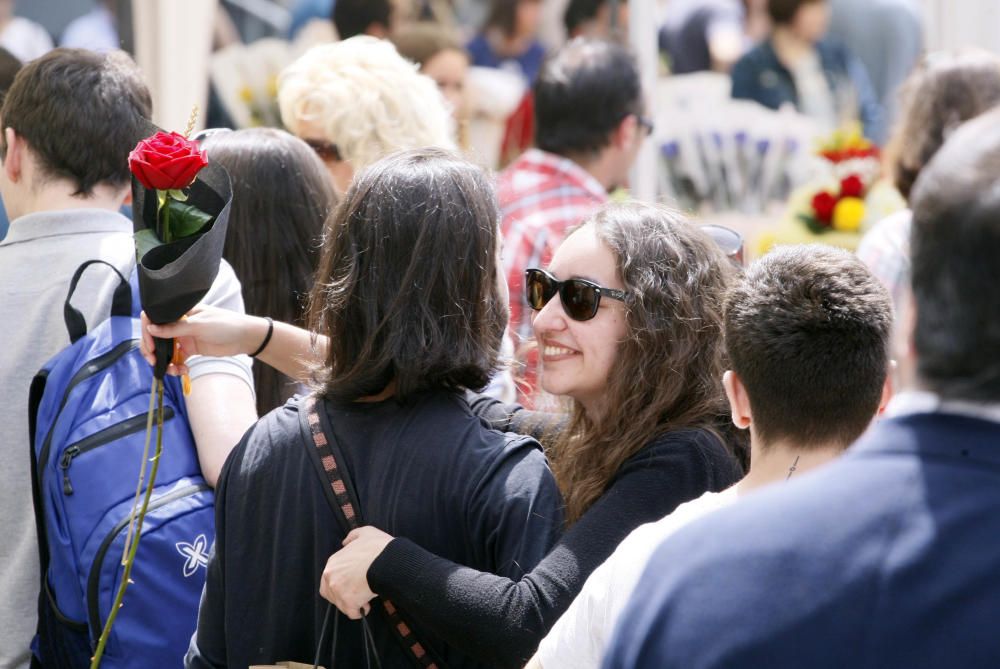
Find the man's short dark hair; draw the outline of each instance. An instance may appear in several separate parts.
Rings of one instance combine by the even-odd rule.
[[[768,0],[767,9],[769,15],[774,24],[779,25],[786,25],[793,22],[795,15],[802,6],[819,2],[826,2],[826,0]]]
[[[382,25],[387,31],[391,23],[392,6],[389,0],[336,0],[333,10],[332,19],[340,39],[344,40],[358,35],[365,34],[372,25]]]
[[[421,391],[475,389],[485,386],[496,367],[508,309],[498,283],[498,206],[492,182],[481,169],[443,150],[431,148],[395,153],[360,171],[327,224],[323,251],[310,300],[310,328],[329,337],[328,356],[318,378],[327,397],[350,401],[382,392],[394,381],[396,398],[402,401]]]
[[[725,312],[725,340],[733,371],[740,377],[749,398],[756,435],[766,444],[785,439],[804,449],[811,445],[850,444],[866,429],[878,408],[888,368],[892,309],[888,293],[858,258],[846,251],[823,245],[779,247],[753,264],[728,296]]]
[[[629,115],[642,113],[642,91],[637,64],[630,52],[620,45],[607,41],[578,38],[571,41],[545,62],[533,86],[536,130],[536,144],[540,149],[561,155],[598,152],[609,144],[612,131]]]
[[[911,242],[912,284],[916,312],[915,341],[918,377],[924,386],[943,397],[985,402],[1000,402],[1000,179],[1000,110],[993,110],[959,127],[922,171],[911,194],[913,221]]]
[[[95,186],[102,183],[121,188],[131,182],[127,155],[149,131],[152,106],[150,94],[135,63],[123,52],[99,53],[87,50],[60,48],[28,63],[19,71],[6,95],[0,115],[5,128],[11,128],[26,141],[39,161],[44,176],[73,180],[76,187],[75,195],[90,195]],[[6,138],[0,138],[0,156],[6,158]]]

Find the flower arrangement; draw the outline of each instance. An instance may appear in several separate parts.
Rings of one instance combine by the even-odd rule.
[[[880,173],[879,149],[862,135],[860,124],[855,124],[843,130],[836,131],[827,141],[820,143],[816,153],[829,164],[835,185],[822,188],[810,196],[808,209],[796,215],[813,233],[821,234],[830,230],[851,233],[860,232],[868,213],[865,199]]]

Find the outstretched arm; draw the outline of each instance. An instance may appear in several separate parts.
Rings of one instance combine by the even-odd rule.
[[[152,337],[175,338],[185,355],[229,356],[252,353],[257,350],[266,337],[269,322],[264,318],[201,305],[192,310],[184,320],[165,325],[151,324],[143,313],[143,334],[142,349],[145,356],[152,364]],[[266,347],[257,355],[257,359],[290,377],[303,382],[308,381],[311,368],[326,359],[327,339],[292,325],[275,321],[273,325],[273,333]],[[187,372],[185,365],[172,365],[168,371],[172,374],[182,374]]]

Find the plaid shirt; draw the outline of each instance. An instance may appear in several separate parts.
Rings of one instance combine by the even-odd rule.
[[[578,224],[608,200],[608,193],[594,177],[570,159],[536,149],[529,149],[498,176],[498,193],[501,210],[501,228],[504,240],[504,268],[509,285],[511,310],[510,327],[516,346],[516,358],[523,366],[519,385],[519,400],[526,401],[532,393],[536,374],[536,357],[528,344],[532,340],[530,312],[524,292],[524,272],[528,267],[545,267],[569,229]]]

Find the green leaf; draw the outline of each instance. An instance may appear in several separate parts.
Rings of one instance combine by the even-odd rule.
[[[163,245],[163,242],[158,238],[153,230],[149,229],[144,229],[134,234],[134,241],[136,249],[137,259],[141,260],[147,252],[158,246]]]
[[[166,207],[169,211],[169,222],[172,241],[196,234],[202,230],[208,222],[212,221],[212,216],[191,205],[176,200],[171,197],[167,199]]]
[[[184,190],[180,189],[172,189],[167,191],[170,198],[174,199],[180,202],[186,202],[188,198],[187,194]]]
[[[816,234],[821,234],[829,230],[829,228],[816,218],[814,217],[803,214],[799,214],[798,219],[804,223],[809,229],[811,231]]]

